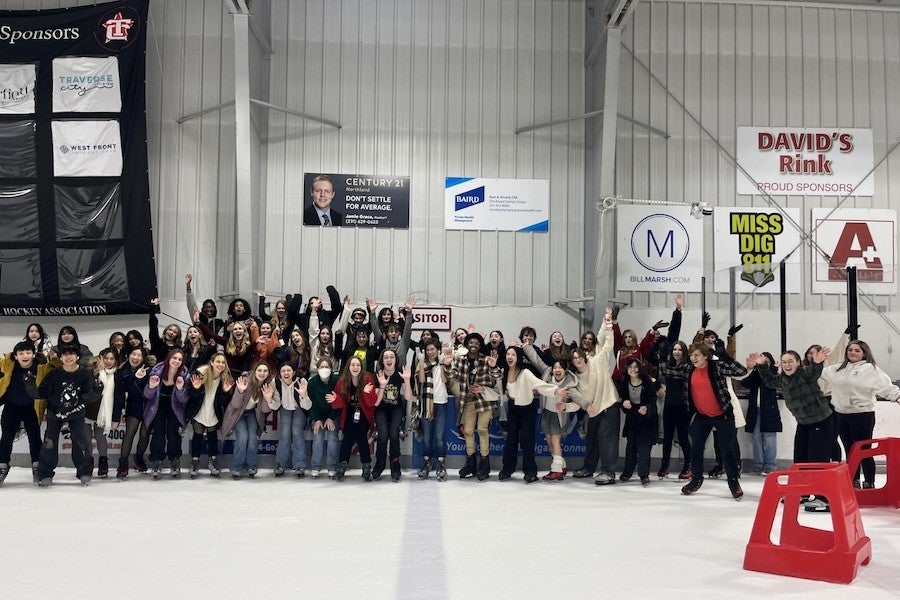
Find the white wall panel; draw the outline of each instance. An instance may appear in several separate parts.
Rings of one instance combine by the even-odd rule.
[[[296,118],[270,115],[268,135],[267,228],[280,233],[267,235],[266,289],[321,294],[331,282],[355,300],[370,296],[395,305],[410,293],[432,304],[541,306],[581,291],[584,124],[561,125],[515,136],[516,127],[583,113],[583,3],[545,0],[524,3],[513,0],[331,0],[273,1],[272,6],[274,54],[271,58],[272,103],[341,122],[341,131]],[[300,224],[303,173],[317,171],[410,175],[410,230],[303,228]],[[551,233],[445,232],[443,226],[443,182],[447,175],[551,179]],[[277,82],[287,76],[288,86]]]
[[[709,1],[684,2],[659,0],[640,3],[623,37],[624,48],[620,73],[620,111],[668,132],[671,137],[665,142],[649,138],[645,130],[621,121],[618,130],[616,192],[624,196],[688,202],[703,200],[719,205],[766,204],[762,196],[737,196],[735,190],[735,136],[737,125],[809,127],[827,126],[871,128],[874,133],[876,163],[900,140],[900,122],[892,109],[900,89],[900,16],[896,8],[819,6],[813,3]],[[897,151],[875,171],[875,197],[851,197],[842,204],[847,207],[899,207],[891,198],[900,191]],[[791,310],[843,310],[843,295],[811,295],[809,269],[803,268],[803,294],[790,297]],[[774,196],[779,205],[802,208],[804,229],[809,230],[809,208],[835,205],[837,198],[816,196],[794,197]],[[777,309],[777,297],[760,294],[752,298],[740,298],[744,311]],[[665,295],[634,294],[631,301],[639,307],[660,307],[670,304]],[[712,278],[714,245],[710,221],[704,247],[708,276]],[[728,309],[728,294],[708,294],[707,302],[712,309]],[[671,93],[653,81],[643,65],[647,66]],[[708,137],[678,102],[710,132]],[[893,297],[876,299],[891,310]],[[811,262],[810,250],[803,248],[802,261]]]

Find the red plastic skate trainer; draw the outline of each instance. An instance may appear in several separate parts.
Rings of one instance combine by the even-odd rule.
[[[848,471],[851,475],[856,473],[863,459],[878,456],[885,456],[887,468],[887,481],[883,488],[854,489],[858,504],[863,507],[889,507],[900,508],[900,438],[882,438],[853,443],[847,462]]]

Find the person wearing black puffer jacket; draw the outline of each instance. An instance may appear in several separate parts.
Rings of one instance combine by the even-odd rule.
[[[755,467],[754,474],[765,475],[777,469],[777,433],[782,431],[782,424],[779,409],[776,389],[765,384],[759,373],[754,370],[749,376],[742,380],[741,384],[749,390],[748,403],[745,431],[752,434],[753,440],[753,455]],[[767,352],[761,352],[770,368],[775,362],[773,356]],[[750,369],[755,366],[747,365]]]

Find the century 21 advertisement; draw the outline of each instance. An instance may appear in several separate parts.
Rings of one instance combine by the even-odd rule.
[[[396,228],[408,229],[409,225],[409,188],[410,180],[407,176],[315,173],[304,173],[303,223],[307,226],[336,227]]]
[[[794,224],[801,224],[800,208],[786,208],[783,213],[773,208],[763,207],[718,207],[714,213],[715,245],[715,292],[730,292],[729,272],[737,270],[735,291],[743,293],[780,293],[780,284],[777,270],[779,262],[800,245],[800,236]],[[791,255],[785,265],[787,275],[786,284],[788,293],[801,293],[800,252],[796,251]]]

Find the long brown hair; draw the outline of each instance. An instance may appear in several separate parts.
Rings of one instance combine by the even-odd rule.
[[[259,399],[261,395],[260,387],[274,380],[274,376],[267,363],[263,361],[256,364],[249,375],[250,382],[248,387],[250,398],[255,398]],[[256,376],[256,370],[261,366],[265,367],[267,371],[267,378],[261,383]]]
[[[162,371],[161,381],[168,381],[170,377],[174,380],[178,373],[170,373],[171,367],[170,361],[175,354],[180,354],[182,358],[182,366],[179,370],[184,367],[184,359],[185,355],[183,350],[180,348],[171,349],[166,357],[164,362],[165,366]]]
[[[867,343],[859,340],[849,341],[844,352],[844,358],[837,371],[844,369],[849,363],[847,356],[847,351],[851,345],[856,344],[863,352],[863,358],[861,359],[874,366],[876,365],[871,349]]]
[[[367,374],[366,367],[362,360],[357,356],[351,356],[346,362],[340,374],[339,382],[343,394],[349,398],[351,395],[356,398],[360,396],[367,381]],[[358,382],[354,384],[352,376],[349,370],[350,365],[353,361],[357,361],[360,365],[361,369]]]

